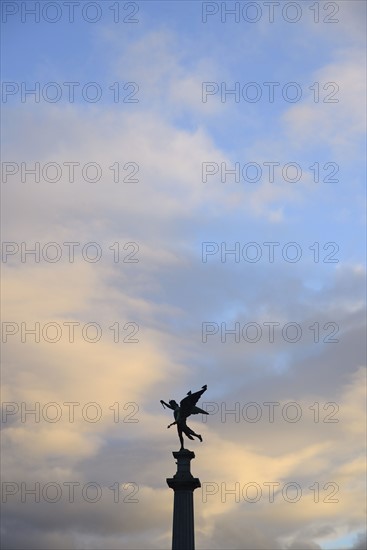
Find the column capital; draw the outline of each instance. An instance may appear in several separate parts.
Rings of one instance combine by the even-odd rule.
[[[202,486],[198,478],[194,478],[190,470],[190,462],[195,456],[194,452],[187,449],[182,449],[178,451],[171,452],[176,460],[177,467],[177,471],[175,475],[171,478],[167,478],[167,482],[168,486],[174,490],[188,490],[192,491]]]

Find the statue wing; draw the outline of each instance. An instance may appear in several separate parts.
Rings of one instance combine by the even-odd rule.
[[[180,414],[182,418],[186,418],[192,414],[198,414],[200,413],[209,414],[204,411],[198,407],[196,407],[196,404],[200,398],[202,394],[206,391],[207,387],[208,386],[204,385],[201,390],[194,393],[189,392],[189,393],[180,403]]]
[[[206,411],[196,406],[194,406],[192,410],[191,414],[203,414],[208,415],[210,414]]]

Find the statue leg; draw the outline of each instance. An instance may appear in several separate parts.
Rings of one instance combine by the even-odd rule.
[[[192,429],[187,426],[187,432],[185,432],[188,437],[190,437],[191,440],[193,438],[191,437],[189,436],[191,435],[197,437],[202,443],[202,436],[200,434],[196,434]]]
[[[177,424],[177,429],[181,445],[181,449],[180,450],[184,449],[184,443],[182,434],[182,430]]]

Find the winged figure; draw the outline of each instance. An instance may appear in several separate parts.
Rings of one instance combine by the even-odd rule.
[[[196,405],[201,396],[207,389],[207,385],[203,385],[201,390],[194,393],[188,392],[186,397],[181,400],[180,404],[179,406],[175,400],[171,400],[167,403],[162,400],[160,401],[163,406],[172,409],[174,412],[174,417],[175,421],[167,426],[167,429],[176,424],[181,446],[180,450],[184,450],[183,432],[192,441],[196,436],[202,443],[202,437],[200,434],[196,434],[192,429],[187,426],[186,420],[190,415],[199,413],[208,415],[209,413],[198,407]]]

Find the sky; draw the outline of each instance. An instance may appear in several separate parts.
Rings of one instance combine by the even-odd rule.
[[[364,1],[232,2],[168,1],[2,1],[2,449],[2,548],[11,550],[52,549],[158,550],[171,548],[173,493],[165,481],[177,469],[172,453],[180,447],[175,427],[167,430],[173,412],[162,408],[160,399],[180,401],[188,392],[209,386],[198,404],[211,414],[191,416],[187,423],[204,439],[185,443],[196,455],[190,467],[202,486],[194,492],[197,550],[355,550],[365,548],[365,330],[365,37],[366,5]]]

